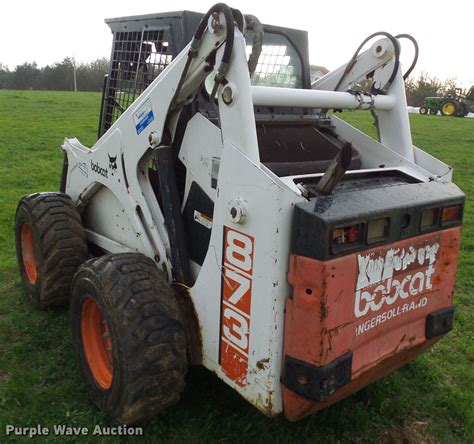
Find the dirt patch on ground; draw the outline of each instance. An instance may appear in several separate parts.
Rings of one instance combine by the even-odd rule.
[[[383,433],[380,438],[380,444],[437,444],[435,438],[428,433],[427,429],[428,423],[420,421],[411,421],[413,422],[400,427],[395,427]]]

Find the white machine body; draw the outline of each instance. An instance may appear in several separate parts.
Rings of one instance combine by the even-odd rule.
[[[379,111],[380,143],[333,115],[330,120],[336,132],[359,151],[363,171],[395,170],[423,182],[451,180],[451,168],[412,145],[401,70],[386,95],[370,96],[345,92],[350,84],[358,81],[368,72],[376,70],[382,78],[393,64],[393,49],[388,39],[382,39],[361,55],[356,71],[350,73],[339,91],[334,91],[334,81],[344,67],[323,77],[311,90],[252,86],[247,67],[245,39],[239,30],[235,29],[234,48],[225,86],[220,84],[217,94],[220,128],[198,113],[189,121],[178,156],[186,168],[186,183],[183,204],[184,209],[192,184],[197,183],[213,201],[214,209],[212,220],[195,211],[194,218],[211,232],[209,246],[202,265],[191,262],[195,282],[187,291],[193,303],[200,328],[202,363],[264,413],[274,415],[283,411],[281,379],[285,302],[291,290],[287,280],[290,238],[294,204],[307,200],[298,184],[299,179],[322,176],[322,173],[279,177],[260,162],[254,110],[255,105],[347,109],[375,109]],[[157,267],[165,271],[171,282],[170,242],[163,215],[150,182],[148,167],[163,138],[167,120],[175,127],[179,113],[169,119],[169,109],[187,58],[189,45],[154,81],[91,148],[85,147],[76,139],[66,139],[62,147],[67,156],[69,166],[65,191],[82,211],[88,241],[106,252],[140,252],[155,260]],[[191,64],[178,101],[184,101],[210,74],[205,70],[206,58],[218,45],[217,62],[222,58],[224,29],[219,32],[206,32],[197,56]],[[376,45],[382,46],[382,54],[373,55]]]

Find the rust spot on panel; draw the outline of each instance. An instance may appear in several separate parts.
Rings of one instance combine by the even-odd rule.
[[[328,308],[325,302],[321,301],[320,306],[320,320],[323,321],[327,317],[328,313]]]
[[[333,328],[324,330],[329,334],[331,334],[334,332],[337,334],[339,330],[339,329],[343,329],[342,330],[349,325],[353,324],[351,323],[353,322],[347,322],[340,324]]]
[[[263,370],[267,368],[267,364],[269,363],[270,359],[271,358],[260,359],[256,364],[256,366],[259,370]]]
[[[185,329],[187,341],[187,351],[189,363],[192,365],[198,365],[202,363],[202,351],[203,347],[202,344],[201,329],[195,309],[194,305],[189,293],[189,289],[183,285],[179,284],[174,284],[173,289],[177,298],[178,303],[180,304],[183,321],[182,323]]]
[[[273,400],[274,392],[273,390],[269,390],[266,397],[264,399],[261,394],[257,394],[257,396],[251,400],[250,400],[253,405],[263,413],[267,416],[271,417],[279,414],[274,411],[273,406]]]

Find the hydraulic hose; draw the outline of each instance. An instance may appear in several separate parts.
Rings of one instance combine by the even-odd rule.
[[[380,35],[385,37],[389,39],[394,47],[395,55],[395,63],[390,77],[386,84],[380,89],[373,89],[372,93],[375,94],[381,93],[386,94],[398,71],[399,66],[400,62],[400,47],[399,43],[395,37],[391,34],[387,32],[383,31],[379,31],[372,34],[367,37],[359,46],[355,52],[353,56],[347,65],[345,69],[334,90],[337,91],[342,82],[347,75],[355,64],[360,51],[368,41],[375,37]]]
[[[231,9],[234,20],[239,30],[243,33],[244,33],[244,28],[245,24],[244,17],[240,10],[232,8],[229,9]]]
[[[210,95],[210,101],[213,101],[218,89],[219,85],[223,83],[226,75],[228,71],[233,48],[234,40],[234,18],[233,14],[231,10],[227,5],[223,4],[219,4],[215,5],[223,6],[223,10],[220,12],[223,12],[226,22],[226,38],[224,52],[223,56],[216,75],[214,79],[214,86],[212,91]]]
[[[258,19],[258,18],[250,14],[246,14],[245,19],[247,24],[252,27],[253,37],[252,47],[252,51],[249,57],[248,64],[249,72],[251,76],[255,72],[262,49],[263,41],[264,28],[262,24]]]
[[[417,42],[415,38],[412,36],[408,34],[399,34],[394,37],[398,39],[403,38],[407,39],[411,41],[413,45],[415,50],[415,54],[411,65],[407,71],[403,74],[403,79],[406,80],[411,73],[415,67],[417,63],[419,55],[419,47]]]
[[[231,55],[232,55],[234,40],[234,17],[230,8],[225,3],[217,3],[209,9],[200,22],[193,38],[188,54],[188,58],[182,73],[175,93],[171,103],[171,108],[174,108],[177,104],[178,98],[192,61],[197,55],[205,29],[206,29],[210,16],[215,13],[223,13],[226,21],[226,37],[223,57],[216,76],[215,81],[217,85],[223,81],[228,70]]]
[[[230,7],[223,3],[217,3],[209,9],[209,10],[201,20],[194,36],[192,46],[197,40],[197,47],[199,47],[202,37],[207,25],[210,16],[215,13],[223,13],[226,21],[226,39],[224,51],[221,64],[229,64],[231,55],[233,50],[234,36],[234,18]]]

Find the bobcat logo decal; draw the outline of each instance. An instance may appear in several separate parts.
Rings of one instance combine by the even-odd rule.
[[[116,162],[117,156],[113,157],[111,157],[108,153],[109,163],[109,168],[113,171],[115,171],[117,168],[117,164]]]

